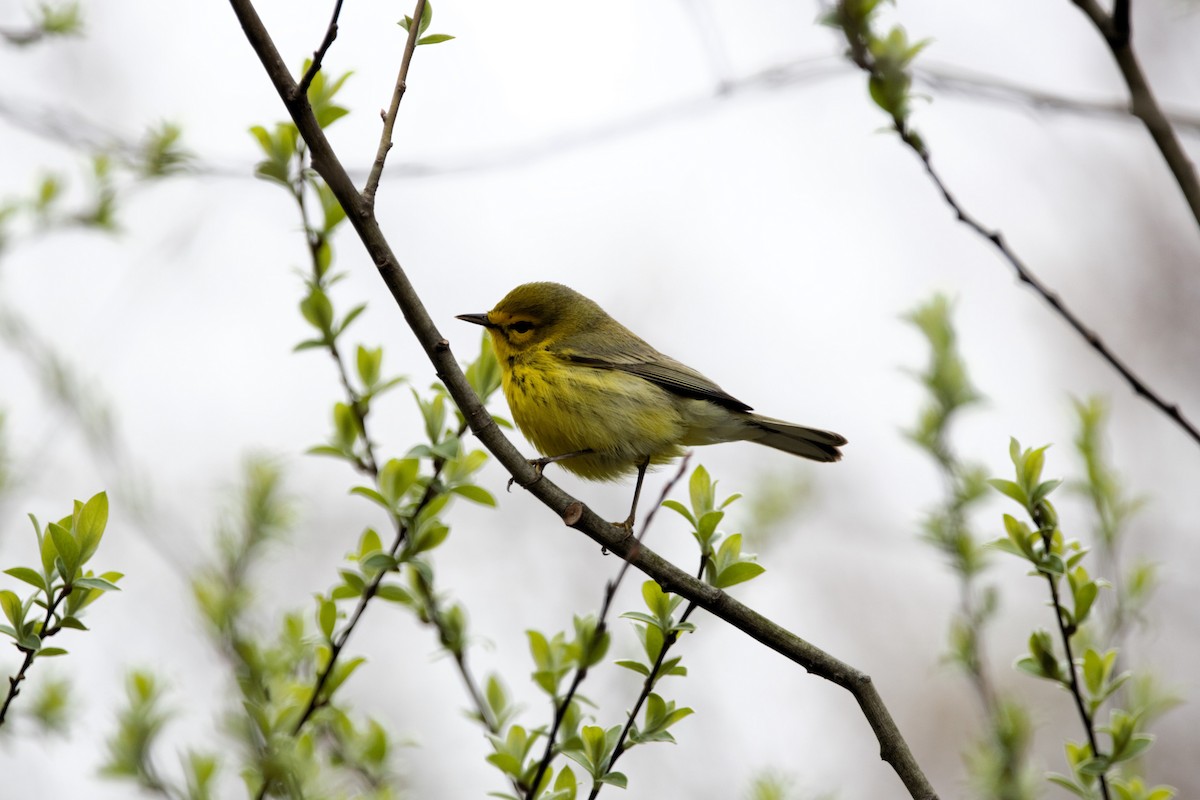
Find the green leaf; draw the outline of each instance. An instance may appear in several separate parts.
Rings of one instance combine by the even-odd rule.
[[[428,0],[427,0],[422,10],[420,22],[418,30],[418,34],[424,34],[431,23],[433,14],[432,3]]]
[[[79,561],[81,565],[86,563],[97,550],[106,527],[109,513],[108,499],[105,492],[100,492],[88,500],[80,513],[76,528],[76,536],[80,544]]]
[[[383,550],[382,542],[378,533],[373,528],[366,528],[360,538],[358,553],[360,557]]]
[[[629,660],[620,660],[613,662],[618,666],[624,667],[644,676],[649,676],[651,670],[644,664],[635,660]]]
[[[320,629],[326,640],[332,640],[333,633],[337,617],[337,613],[336,604],[330,599],[321,598],[319,601],[318,612],[318,624]]]
[[[389,553],[377,551],[368,555],[360,561],[362,568],[367,571],[373,573],[395,569],[398,563],[397,559]]]
[[[657,622],[665,620],[670,614],[671,608],[670,604],[671,600],[670,595],[664,592],[657,582],[649,579],[642,584],[642,595],[647,607],[654,616]]]
[[[682,503],[674,500],[667,500],[662,503],[663,507],[673,510],[681,515],[695,528],[696,522],[691,513]]]
[[[1022,484],[1028,487],[1035,487],[1040,479],[1044,464],[1046,447],[1031,450],[1025,457],[1020,477]]]
[[[689,491],[693,514],[698,517],[709,511],[713,510],[715,489],[708,472],[701,464],[694,470],[689,482]]]
[[[64,566],[63,579],[69,581],[73,579],[78,569],[79,546],[75,539],[67,529],[56,523],[49,523],[48,530]]]
[[[338,662],[333,669],[321,694],[326,698],[331,697],[338,688],[367,660],[360,656]]]
[[[420,45],[428,45],[452,40],[456,37],[446,34],[431,34],[418,39],[417,44]]]
[[[420,462],[415,459],[390,459],[380,471],[378,482],[380,493],[395,507],[415,482],[420,468]]]
[[[62,648],[54,647],[44,647],[37,651],[38,657],[49,657],[67,655],[68,651]]]
[[[726,588],[752,579],[765,572],[765,568],[756,562],[743,561],[731,565],[720,572],[713,584],[716,588]]]
[[[1024,507],[1030,506],[1029,499],[1024,490],[1020,485],[1012,481],[998,478],[988,479],[987,483],[998,491],[1014,500]]]
[[[470,484],[463,484],[451,487],[450,491],[476,503],[491,507],[496,507],[496,502],[493,496],[486,490],[479,486]]]
[[[406,605],[414,605],[414,598],[404,589],[398,585],[390,584],[381,584],[375,594],[381,599]]]
[[[351,309],[339,324],[337,328],[337,335],[341,335],[353,322],[356,319],[366,310],[367,304],[361,304]]]
[[[1046,776],[1048,781],[1055,784],[1077,796],[1086,800],[1092,800],[1093,794],[1085,788],[1079,786],[1071,779],[1066,776],[1056,773],[1050,773]]]
[[[599,779],[601,783],[613,785],[623,789],[627,787],[627,777],[622,773],[613,771],[607,773]]]
[[[24,621],[24,607],[20,598],[14,592],[7,590],[0,590],[0,607],[5,615],[12,624],[15,629],[20,630]]]
[[[382,348],[369,349],[359,344],[357,350],[356,365],[359,377],[363,385],[369,389],[378,383],[380,378],[382,357],[383,353]]]
[[[44,592],[46,591],[45,583],[41,574],[32,569],[25,567],[14,567],[4,570],[4,573],[30,584]]]
[[[121,589],[116,584],[100,577],[81,577],[72,582],[75,587],[80,587],[102,591],[118,591]]]
[[[350,490],[350,494],[362,496],[376,503],[386,510],[393,512],[394,508],[384,496],[374,489],[364,486],[356,486]]]

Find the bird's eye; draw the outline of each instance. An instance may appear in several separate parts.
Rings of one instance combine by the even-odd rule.
[[[533,323],[527,320],[521,320],[511,324],[510,329],[517,333],[526,333],[533,329]]]

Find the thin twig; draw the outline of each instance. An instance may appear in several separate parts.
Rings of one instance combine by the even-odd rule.
[[[893,113],[891,119],[893,128],[901,140],[920,160],[927,174],[959,221],[990,242],[1013,269],[1018,280],[1028,285],[1106,361],[1118,372],[1135,392],[1157,408],[1187,433],[1196,443],[1200,445],[1200,430],[1184,416],[1178,405],[1167,401],[1155,391],[1103,342],[1100,336],[1069,309],[1058,295],[1047,287],[1008,246],[1000,232],[986,227],[981,221],[967,212],[957,200],[932,164],[931,155],[922,140],[916,136],[903,117]],[[850,59],[865,72],[882,80],[883,77],[866,41],[847,32]],[[1072,0],[1078,4],[1095,6],[1095,0]]]
[[[307,104],[289,99],[294,81],[250,0],[229,0],[248,41],[312,153],[313,165],[341,204],[415,336],[474,433],[499,462],[529,492],[571,526],[624,559],[671,592],[683,596],[801,667],[848,690],[854,696],[880,745],[880,756],[893,768],[913,799],[933,800],[938,796],[914,757],[870,677],[759,614],[722,591],[699,581],[645,546],[629,539],[625,530],[612,525],[544,476],[539,480],[525,457],[505,436],[469,385],[445,338],[441,335],[393,252],[374,215],[333,150]]]
[[[526,796],[527,800],[533,800],[533,794],[537,789],[556,752],[555,744],[560,726],[580,685],[589,672],[585,665],[577,669],[567,693],[556,707],[554,719],[547,740],[545,749],[534,778],[527,790]],[[595,635],[598,640],[606,633],[606,618],[616,593],[630,565],[630,561],[624,560],[615,578],[607,582],[601,608],[597,618]],[[657,512],[670,493],[686,472],[691,455],[689,451],[681,461],[678,470],[663,488],[658,503],[651,509],[636,540],[638,547],[642,543]]]
[[[1200,226],[1200,182],[1193,164],[1182,147],[1171,123],[1159,105],[1132,47],[1129,0],[1115,0],[1112,14],[1106,13],[1096,0],[1071,0],[1085,14],[1104,38],[1124,79],[1130,94],[1130,109],[1132,114],[1142,121],[1154,141],[1180,189],[1198,226]]]
[[[1086,733],[1093,758],[1100,758],[1102,754],[1099,750],[1092,718],[1086,707],[1082,691],[1079,684],[1076,665],[1071,645],[1071,633],[1067,628],[1064,617],[1065,611],[1061,604],[1056,577],[1049,572],[1043,570],[1043,574],[1047,579],[1051,595],[1053,608],[1065,653],[1065,660],[1069,678],[1069,687]],[[1106,776],[1106,772],[1099,772],[1098,778],[1103,800],[1111,800]],[[1041,534],[1046,553],[1050,553],[1052,545],[1052,531],[1043,527]]]
[[[364,207],[369,211],[373,211],[376,194],[388,153],[392,146],[392,135],[400,104],[406,91],[406,81],[410,65],[420,33],[420,28],[426,5],[426,0],[417,0],[405,45],[399,70],[389,108],[383,118],[383,128],[376,156],[362,194]]]
[[[611,772],[617,761],[626,750],[625,743],[641,709],[657,682],[668,652],[679,639],[680,630],[674,630],[664,641],[654,664],[643,682],[642,688],[619,735],[611,756],[605,768],[605,773]],[[682,626],[698,606],[696,602],[690,602],[679,619],[678,626]],[[702,580],[705,568],[708,562],[708,555],[702,555],[696,575],[696,580]],[[599,781],[595,781],[588,800],[594,800],[604,784]]]
[[[322,66],[324,56],[332,45],[338,35],[338,21],[344,0],[336,0],[329,24],[324,37],[318,49],[314,52],[312,61],[296,88],[293,100],[306,94],[312,82]]]
[[[1200,431],[1182,412],[1177,404],[1166,400],[1154,390],[1122,359],[1115,354],[1093,329],[1087,326],[1065,303],[1061,297],[1040,280],[1006,243],[1001,232],[987,228],[976,218],[965,211],[934,168],[928,151],[912,138],[907,129],[899,130],[901,138],[919,158],[926,171],[947,204],[955,213],[959,221],[990,242],[1013,269],[1018,280],[1028,285],[1065,321],[1084,339],[1089,346],[1116,370],[1136,394],[1142,397],[1182,428],[1193,441],[1200,445]]]
[[[24,680],[36,657],[37,651],[18,646],[18,650],[25,653],[22,664],[16,675],[8,678],[9,684],[9,690],[0,709],[0,725],[3,725],[10,706],[20,692],[20,685]],[[60,624],[50,625],[55,616],[57,607],[71,593],[69,585],[61,587],[51,602],[47,605],[39,638],[43,641],[56,634],[62,629]]]
[[[624,137],[638,135],[712,110],[715,106],[760,92],[780,91],[843,78],[851,74],[840,57],[823,55],[793,58],[763,70],[717,84],[690,97],[668,102],[656,108],[573,131],[565,131],[519,145],[453,157],[443,161],[394,163],[389,174],[414,179],[434,178],[450,174],[469,174],[518,167]],[[1128,102],[1085,100],[954,66],[935,64],[925,60],[913,68],[913,79],[937,91],[952,93],[988,102],[1012,103],[1064,114],[1134,120]],[[0,118],[15,127],[84,152],[116,152],[129,161],[138,157],[141,143],[70,110],[0,96]],[[187,174],[257,181],[248,165],[198,157],[189,162]],[[1200,137],[1200,115],[1191,109],[1175,108],[1164,112],[1171,124],[1184,136]],[[365,180],[371,169],[366,165],[348,167],[348,173]]]
[[[913,66],[913,78],[934,91],[963,95],[990,102],[996,101],[1028,106],[1037,110],[1046,110],[1082,116],[1092,116],[1135,121],[1128,102],[1089,100],[1082,99],[955,66],[936,64],[923,60],[922,64]],[[1167,119],[1181,132],[1194,136],[1200,133],[1200,114],[1181,109],[1166,112]]]
[[[363,402],[363,398],[350,381],[349,373],[335,337],[325,343],[325,347],[335,364],[340,382],[364,442],[364,456],[354,456],[354,466],[374,479],[378,479],[378,467],[374,453],[373,444],[368,435],[366,424],[367,409]],[[319,267],[321,246],[326,243],[323,235],[316,230],[309,219],[307,205],[304,179],[302,178],[292,184],[293,194],[300,212],[311,262],[314,285],[320,285],[320,274]],[[302,164],[300,175],[304,174],[303,162],[305,155],[303,151],[300,156]]]

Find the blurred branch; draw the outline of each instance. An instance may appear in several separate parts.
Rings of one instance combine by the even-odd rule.
[[[1130,113],[1142,121],[1153,139],[1182,192],[1196,222],[1200,227],[1200,183],[1194,166],[1183,149],[1169,120],[1160,107],[1134,52],[1131,39],[1130,0],[1114,0],[1112,14],[1106,13],[1096,0],[1071,0],[1085,14],[1104,38],[1128,87],[1130,95]]]
[[[322,131],[305,96],[294,96],[294,81],[250,0],[230,0],[231,6],[267,74],[312,153],[312,163],[342,205],[422,348],[475,434],[517,481],[568,524],[623,558],[660,584],[664,591],[680,594],[802,667],[846,689],[854,696],[879,741],[881,757],[892,766],[914,799],[931,800],[937,796],[906,743],[869,676],[853,668],[740,603],[721,590],[708,586],[630,538],[625,530],[607,522],[543,476],[539,477],[524,456],[508,441],[470,387],[448,344],[433,322],[383,234],[373,211],[355,186]]]
[[[39,3],[36,11],[37,17],[28,28],[0,28],[0,37],[9,44],[19,47],[29,46],[54,37],[63,37],[80,36],[83,32],[83,19],[78,0],[72,0],[55,5],[48,2]]]
[[[180,552],[178,541],[163,537],[160,509],[154,503],[156,492],[150,487],[148,474],[137,464],[119,427],[108,399],[78,365],[71,362],[14,307],[0,303],[0,341],[24,363],[43,393],[81,434],[88,450],[106,476],[105,481],[116,488],[111,491],[120,498],[124,511],[135,524],[131,526],[177,575],[187,575],[190,556]],[[51,442],[63,435],[62,423],[55,422],[47,437]]]
[[[989,228],[962,207],[933,166],[929,153],[902,133],[901,137],[919,157],[926,172],[960,222],[990,242],[1013,269],[1018,280],[1028,285],[1066,322],[1073,328],[1098,355],[1117,371],[1135,393],[1142,397],[1173,421],[1196,443],[1200,445],[1200,431],[1182,412],[1177,404],[1166,400],[1160,395],[1122,359],[1115,354],[1093,329],[1087,326],[1065,303],[1060,296],[1039,279],[1008,245],[1000,231]]]
[[[868,75],[872,99],[889,116],[893,129],[901,140],[920,160],[925,171],[959,221],[980,236],[989,241],[1014,271],[1019,281],[1028,285],[1106,361],[1114,368],[1136,393],[1157,408],[1200,445],[1200,430],[1184,416],[1177,404],[1165,400],[1107,346],[1097,333],[1083,322],[1056,293],[1040,280],[1008,245],[1000,231],[988,227],[961,205],[932,163],[932,155],[921,137],[908,123],[912,62],[924,43],[910,45],[902,28],[894,27],[886,39],[879,38],[872,28],[874,4],[856,0],[842,0],[827,20],[843,33],[848,46],[846,57]]]
[[[1091,116],[1127,120],[1134,119],[1129,104],[1116,101],[1085,100],[1053,92],[990,75],[950,65],[938,65],[927,62],[923,65],[914,67],[913,74],[916,80],[933,90],[945,93],[954,93],[989,102],[1002,102],[1028,106],[1036,110],[1043,110],[1080,116]],[[1165,111],[1166,118],[1185,134],[1200,136],[1200,114],[1183,110]]]
[[[745,76],[720,81],[707,91],[585,128],[557,133],[522,144],[437,160],[395,163],[388,175],[428,179],[449,174],[468,174],[514,168],[639,134],[688,119],[728,102],[760,92],[781,91],[843,78],[854,74],[841,58],[823,55],[796,58]],[[987,102],[1028,106],[1038,111],[1121,120],[1133,120],[1129,104],[1116,101],[1084,100],[954,66],[926,64],[914,67],[913,78],[931,89]],[[142,143],[71,110],[0,96],[0,118],[30,134],[88,152],[113,152],[128,160],[137,159]],[[199,157],[187,161],[188,173],[243,180],[253,176],[245,164]],[[1183,134],[1200,139],[1200,113],[1180,108],[1166,112],[1167,119]],[[346,168],[355,180],[366,180],[371,169],[363,166]]]

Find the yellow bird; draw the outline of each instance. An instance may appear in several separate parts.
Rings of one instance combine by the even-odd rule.
[[[456,318],[486,327],[502,370],[503,389],[515,422],[544,458],[530,461],[539,471],[550,463],[560,462],[564,468],[587,479],[612,480],[637,471],[637,483],[629,518],[621,525],[631,530],[646,468],[680,457],[688,446],[734,441],[752,441],[815,461],[830,462],[841,459],[840,447],[848,442],[841,435],[751,413],[751,407],[730,395],[699,372],[657,351],[606,313],[599,305],[563,284],[540,282],[517,286],[491,312],[461,315]]]

